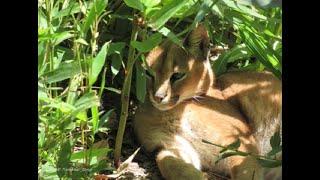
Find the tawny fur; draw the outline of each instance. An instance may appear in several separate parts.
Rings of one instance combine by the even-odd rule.
[[[269,139],[280,128],[281,96],[281,82],[271,74],[266,72],[261,73],[253,72],[240,72],[228,73],[216,79],[206,55],[208,43],[207,33],[203,26],[199,26],[186,38],[187,49],[185,50],[168,41],[151,51],[147,58],[148,65],[154,72],[155,76],[149,79],[148,86],[148,100],[139,107],[136,113],[134,124],[135,133],[139,141],[148,152],[158,151],[156,160],[163,178],[177,180],[185,180],[212,179],[202,172],[213,172],[228,175],[235,180],[263,179],[263,170],[252,156],[231,156],[215,164],[218,155],[221,148],[201,142],[205,140],[225,146],[240,138],[241,144],[238,150],[260,154],[264,154],[270,150]],[[186,72],[185,78],[171,83],[170,78],[174,72]],[[162,101],[156,101],[155,93],[164,95]]]

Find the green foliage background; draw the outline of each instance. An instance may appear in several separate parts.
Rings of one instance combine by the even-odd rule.
[[[282,10],[277,1],[219,0],[89,0],[38,0],[38,121],[38,162],[40,179],[50,179],[66,177],[78,178],[83,177],[91,177],[102,170],[110,172],[114,169],[111,158],[103,158],[107,153],[114,152],[111,147],[97,148],[92,146],[97,140],[97,133],[108,134],[110,128],[107,123],[113,113],[118,119],[120,115],[120,98],[117,105],[102,106],[103,99],[110,99],[117,94],[125,94],[124,85],[125,77],[132,68],[133,81],[129,80],[127,90],[131,98],[143,102],[145,98],[146,86],[144,59],[145,54],[167,37],[181,47],[184,36],[188,33],[200,22],[207,27],[213,47],[221,46],[228,48],[216,60],[212,59],[212,65],[217,75],[233,70],[244,70],[261,71],[266,69],[274,73],[277,77],[281,78],[282,66]],[[126,108],[122,108],[122,112],[126,112]],[[122,139],[117,143],[122,145]]]

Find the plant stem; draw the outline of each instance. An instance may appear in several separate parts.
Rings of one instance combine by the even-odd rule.
[[[239,155],[246,156],[251,156],[257,158],[263,158],[268,160],[277,161],[278,161],[277,159],[273,159],[265,156],[255,154],[248,152],[241,151],[234,149],[229,149],[227,150],[231,150],[235,152],[239,153]],[[228,147],[220,145],[219,145],[208,141],[203,139],[202,138],[202,142],[209,144],[225,149]]]
[[[121,100],[122,104],[121,108],[121,112],[118,130],[117,132],[115,148],[114,157],[114,162],[116,167],[119,167],[120,164],[120,160],[121,150],[123,138],[126,122],[128,114],[128,109],[130,94],[131,83],[133,67],[135,60],[135,51],[134,47],[130,46],[129,45],[129,49],[128,60],[125,74],[126,74],[123,87],[122,89]],[[136,40],[137,39],[138,31],[138,25],[133,20],[133,25],[131,37],[131,42]]]

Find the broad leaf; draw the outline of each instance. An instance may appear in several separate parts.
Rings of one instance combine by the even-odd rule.
[[[112,57],[111,68],[111,70],[113,78],[117,75],[121,67],[122,62],[122,58],[121,55],[118,54],[114,54]]]
[[[118,54],[122,54],[122,51],[126,44],[123,42],[114,42],[116,43],[111,43],[109,47],[108,53],[108,57],[109,55]]]
[[[143,12],[145,8],[144,7],[141,1],[139,0],[124,0],[125,4],[130,7],[141,11],[142,12]]]
[[[199,4],[203,1],[187,0],[183,3],[182,7],[171,17],[176,18],[184,18],[191,15],[196,13],[199,8]],[[180,0],[162,0],[161,2],[164,6],[164,7],[176,1],[182,1]]]
[[[162,40],[162,35],[160,33],[156,33],[152,35],[148,38],[148,39],[142,42],[134,41],[131,42],[131,46],[135,47],[138,51],[143,52],[148,52],[150,51],[159,44]]]
[[[153,7],[157,5],[162,1],[160,0],[139,0],[145,5],[143,6],[149,7],[147,8]]]
[[[77,113],[82,111],[86,109],[88,109],[94,106],[99,106],[100,104],[99,99],[95,93],[94,92],[91,92],[87,93],[82,96],[76,101],[74,105],[76,108],[75,112],[73,113]]]
[[[60,66],[56,69],[47,73],[44,74],[45,80],[47,83],[51,83],[58,82],[63,80],[68,79],[81,72],[81,67],[77,61],[67,61],[69,62],[64,62],[60,64]]]
[[[272,150],[271,151],[267,153],[268,158],[269,157],[273,156],[282,151],[282,146],[277,146],[279,147],[272,148]]]
[[[278,148],[279,147],[281,142],[280,131],[276,131],[278,132],[275,132],[273,136],[272,136],[270,140],[270,144],[273,149],[276,148]]]
[[[94,59],[93,58],[92,64],[91,73],[89,77],[89,84],[92,85],[96,82],[98,76],[101,71],[102,70],[105,63],[106,57],[110,43],[110,41],[104,44],[100,51]]]

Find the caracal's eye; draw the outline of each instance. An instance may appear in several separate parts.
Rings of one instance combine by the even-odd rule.
[[[184,78],[185,76],[186,78],[186,73],[173,73],[170,79],[171,83],[173,83]]]

